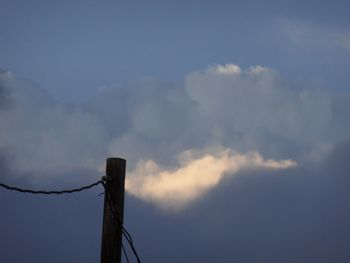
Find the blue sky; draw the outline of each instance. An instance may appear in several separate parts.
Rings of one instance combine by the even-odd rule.
[[[1,0],[0,17],[0,182],[36,189],[63,189],[91,183],[104,174],[105,159],[111,156],[127,158],[125,221],[134,238],[143,262],[349,262],[350,216],[348,212],[349,186],[350,125],[348,119],[350,112],[350,36],[349,1],[39,1]],[[47,199],[7,192],[0,190],[0,209],[5,212],[0,219],[0,253],[4,262],[98,262],[103,201],[98,195],[102,189],[96,189],[77,196]]]
[[[101,86],[133,80],[146,76],[181,81],[184,75],[191,71],[201,69],[213,64],[235,63],[244,67],[260,65],[276,68],[292,78],[311,79],[321,79],[329,85],[335,82],[338,88],[342,88],[344,82],[349,80],[347,72],[349,49],[343,50],[331,43],[317,43],[328,41],[326,33],[340,31],[348,35],[349,20],[347,13],[349,5],[347,1],[206,1],[152,1],[147,3],[140,1],[106,1],[102,3],[95,1],[39,1],[31,2],[2,0],[0,27],[2,38],[0,45],[1,66],[36,82],[56,97],[68,101],[80,101],[89,97]],[[307,33],[315,38],[314,43],[291,43],[285,25],[290,22],[299,23],[297,27],[312,27],[311,31]]]

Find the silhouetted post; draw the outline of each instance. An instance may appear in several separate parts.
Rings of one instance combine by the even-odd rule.
[[[124,199],[125,172],[126,166],[126,160],[119,158],[108,158],[106,164],[106,190],[104,196],[104,203],[103,224],[102,235],[101,258],[101,263],[120,263],[121,261],[122,230],[118,223],[123,223]],[[116,220],[113,219],[111,209],[108,203],[110,197],[110,201],[115,208],[119,218]]]

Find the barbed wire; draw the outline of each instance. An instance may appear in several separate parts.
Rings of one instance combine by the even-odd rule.
[[[7,185],[8,184],[0,183],[0,186],[8,190],[15,191],[23,193],[38,194],[48,195],[52,195],[69,194],[83,191],[94,187],[100,184],[103,184],[102,180],[100,180],[96,182],[89,185],[78,188],[57,191],[57,190],[50,191],[38,190],[25,189]]]

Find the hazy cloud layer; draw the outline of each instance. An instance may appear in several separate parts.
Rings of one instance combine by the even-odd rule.
[[[103,142],[102,138],[104,131],[93,116],[84,113],[77,107],[71,107],[55,102],[47,93],[28,82],[16,79],[12,74],[8,73],[1,76],[1,82],[7,89],[6,91],[11,103],[8,108],[0,111],[1,120],[2,124],[0,130],[0,148],[8,154],[13,161],[11,166],[13,170],[19,174],[34,173],[38,175],[50,176],[59,174],[77,169],[96,169],[98,162],[99,147],[94,147],[98,144]]]
[[[344,29],[332,27],[328,25],[321,25],[306,21],[292,20],[280,20],[282,34],[294,45],[298,47],[313,49],[314,48],[326,48],[339,49],[350,53],[350,31],[346,28]]]
[[[127,188],[131,194],[153,201],[164,207],[178,206],[200,197],[219,182],[224,174],[233,174],[242,169],[237,163],[237,158],[246,160],[243,167],[253,167],[259,170],[275,165],[285,164],[283,160],[293,160],[298,163],[321,161],[335,144],[348,139],[349,125],[345,120],[350,111],[349,96],[330,95],[316,87],[303,88],[292,86],[274,69],[259,66],[255,66],[245,70],[234,64],[208,66],[206,70],[191,72],[186,76],[183,84],[164,83],[154,79],[146,79],[120,87],[108,87],[100,90],[96,96],[82,105],[68,105],[55,101],[45,92],[31,83],[17,78],[11,73],[1,72],[0,85],[1,103],[6,98],[8,106],[1,108],[0,149],[5,155],[11,157],[12,172],[21,175],[33,174],[44,177],[57,176],[61,179],[72,180],[66,175],[78,171],[103,171],[105,158],[112,155],[127,158],[129,170]],[[174,157],[190,150],[201,154],[179,165]],[[214,170],[205,175],[198,175],[197,170],[205,165]],[[181,188],[186,190],[181,198],[177,193],[177,182],[181,182]],[[226,151],[210,152],[217,145],[221,145]]]

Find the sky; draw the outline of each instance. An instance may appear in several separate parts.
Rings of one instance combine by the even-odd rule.
[[[349,191],[350,124],[347,119],[350,114],[350,25],[348,1],[169,1],[50,1],[36,1],[0,0],[0,182],[23,187],[46,190],[72,188],[98,181],[104,173],[106,157],[117,156],[127,159],[125,213],[125,226],[133,235],[136,247],[143,262],[350,262]],[[98,195],[104,190],[96,188],[80,194],[54,197],[29,196],[0,189],[0,254],[4,262],[99,262],[102,222],[103,197]]]

